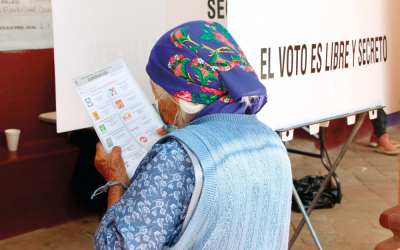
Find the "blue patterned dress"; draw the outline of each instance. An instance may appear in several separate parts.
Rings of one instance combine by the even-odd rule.
[[[142,161],[138,167],[128,189],[119,201],[119,202],[110,207],[102,219],[94,238],[94,249],[161,249],[166,245],[172,245],[177,240],[186,215],[195,183],[194,172],[192,163],[188,155],[179,142],[173,138],[162,144],[155,144]]]

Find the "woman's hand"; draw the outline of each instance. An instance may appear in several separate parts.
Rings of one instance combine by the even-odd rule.
[[[100,141],[96,146],[95,166],[101,175],[105,178],[106,182],[112,181],[113,182],[121,182],[128,186],[128,178],[124,162],[121,155],[121,148],[117,146],[113,147],[112,151],[110,154],[105,151]]]
[[[164,126],[156,130],[157,134],[161,135],[162,136],[169,134],[170,132],[167,131]]]

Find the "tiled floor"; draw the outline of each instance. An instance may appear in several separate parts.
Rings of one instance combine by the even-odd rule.
[[[376,244],[392,236],[392,232],[379,226],[379,215],[385,210],[397,204],[398,191],[399,161],[399,156],[387,156],[375,153],[373,149],[365,146],[368,141],[368,137],[352,144],[339,166],[337,173],[341,180],[344,197],[342,203],[337,205],[333,209],[315,210],[310,218],[318,236],[325,250],[335,249],[342,250],[373,250]],[[28,249],[32,250],[43,249],[92,249],[91,239],[95,233],[98,223],[98,214],[50,228],[38,230],[27,234],[0,241],[0,250]],[[290,154],[294,178],[300,178],[306,175],[323,175],[327,173],[318,159]],[[292,250],[308,250],[317,249],[309,231],[305,225]],[[318,153],[311,142],[296,140],[289,143],[289,147]],[[292,233],[302,218],[301,214],[292,212],[291,232]],[[400,125],[388,129],[389,134],[395,139],[400,139]],[[329,151],[331,158],[335,159],[341,148],[337,148]]]
[[[336,205],[333,209],[316,210],[311,214],[310,218],[322,245],[324,250],[335,249],[372,250],[380,242],[392,236],[391,231],[381,227],[379,223],[379,216],[384,210],[397,205],[398,194],[399,156],[388,156],[374,152],[374,149],[365,146],[369,138],[353,142],[342,161],[336,173],[340,178],[344,197],[341,204]],[[321,175],[326,173],[321,165],[319,159],[290,154],[294,179],[312,174]],[[309,250],[317,248],[307,227],[305,225],[292,250]],[[307,143],[303,141],[294,141],[290,143],[290,147],[318,152],[311,143]],[[295,229],[302,218],[301,214],[292,212],[291,233]],[[400,125],[387,129],[393,139],[400,139]],[[340,147],[329,151],[333,161],[339,153]]]

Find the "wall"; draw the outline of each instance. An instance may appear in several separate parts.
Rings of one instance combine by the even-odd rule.
[[[54,56],[53,49],[45,49],[43,50],[31,50],[15,52],[0,52],[0,82],[3,87],[0,93],[0,131],[10,128],[16,128],[21,129],[20,143],[37,141],[59,137],[57,133],[54,125],[39,122],[38,115],[42,113],[55,111],[55,93]],[[0,132],[0,147],[6,147],[6,141],[4,133]]]
[[[387,127],[388,127],[400,124],[400,111],[396,112],[389,114],[388,115]]]
[[[0,94],[0,191],[3,195],[3,204],[0,208],[0,240],[41,228],[53,226],[79,217],[85,214],[85,209],[78,203],[76,195],[72,192],[71,187],[79,152],[79,148],[71,144],[66,133],[56,134],[56,125],[39,122],[38,115],[42,113],[55,111],[55,91],[54,58],[53,49],[5,52],[0,52],[0,79],[2,88]],[[4,131],[8,128],[15,128],[22,129],[19,148],[17,152],[8,152]]]

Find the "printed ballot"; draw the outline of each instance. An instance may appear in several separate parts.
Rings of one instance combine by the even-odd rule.
[[[118,146],[122,148],[122,155],[129,178],[133,176],[138,165],[147,152],[160,137],[156,132],[157,129],[163,126],[157,114],[122,59],[119,60],[94,71],[72,79],[73,84],[93,124],[95,130],[104,148],[107,152],[111,152],[113,147]]]

